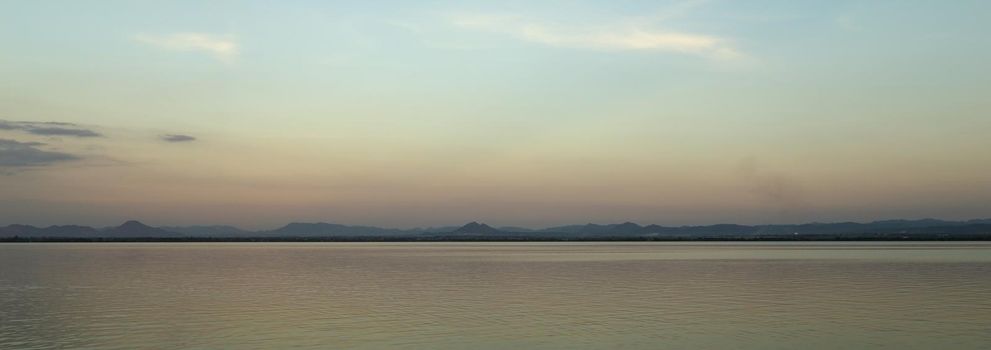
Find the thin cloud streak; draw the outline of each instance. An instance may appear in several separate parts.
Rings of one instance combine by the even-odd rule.
[[[160,136],[160,139],[166,142],[173,143],[191,142],[197,140],[197,138],[192,136],[179,134],[168,134]]]
[[[103,135],[95,131],[78,127],[77,124],[57,122],[21,122],[0,120],[0,130],[12,130],[21,131],[36,135],[45,136],[69,136],[85,138],[92,137],[102,137]]]
[[[525,41],[558,47],[607,50],[653,50],[692,54],[715,59],[735,59],[744,55],[732,47],[727,39],[709,35],[659,30],[635,21],[613,25],[584,28],[550,25],[525,19],[519,16],[506,15],[472,14],[466,15],[462,14],[451,17],[451,22],[459,27],[496,33],[509,34]]]
[[[35,128],[26,130],[30,133],[38,135],[51,136],[64,136],[87,137],[100,137],[100,134],[90,130],[82,129],[74,129],[54,127],[49,127],[45,128]]]
[[[132,36],[133,40],[162,50],[186,52],[201,52],[209,54],[218,60],[227,62],[235,58],[239,53],[239,45],[234,39],[228,36],[222,36],[204,33],[198,33],[188,32],[186,33],[177,33],[165,35],[159,35],[139,34]]]

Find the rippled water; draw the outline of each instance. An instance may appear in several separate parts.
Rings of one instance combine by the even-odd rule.
[[[90,244],[0,244],[0,349],[140,349],[413,348],[504,349],[508,348],[747,349],[991,349],[991,243],[719,243],[707,244],[649,243],[405,244],[358,243],[254,244]]]

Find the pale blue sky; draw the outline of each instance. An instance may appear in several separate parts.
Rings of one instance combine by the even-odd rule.
[[[11,122],[68,122],[103,135],[89,138],[35,133],[31,123],[0,129],[0,139],[19,142],[0,149],[0,222],[108,224],[135,218],[159,224],[226,223],[258,228],[294,220],[409,226],[484,220],[504,224],[536,226],[585,221],[633,221],[668,224],[866,220],[894,217],[986,218],[991,197],[990,117],[991,3],[984,1],[710,1],[334,1],[0,1],[0,120]],[[161,137],[170,134],[192,135],[196,141],[169,143]],[[72,156],[37,159],[40,151]]]

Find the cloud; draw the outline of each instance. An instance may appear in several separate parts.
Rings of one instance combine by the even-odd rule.
[[[55,127],[49,127],[45,128],[34,128],[26,130],[30,133],[38,135],[53,136],[65,136],[88,137],[99,137],[102,135],[91,130],[81,129],[74,129]]]
[[[238,55],[238,44],[234,39],[228,36],[221,36],[203,33],[177,33],[166,35],[156,35],[140,34],[132,36],[133,40],[150,46],[164,50],[190,52],[195,51],[207,53],[211,55],[218,60],[226,62],[231,60]]]
[[[92,130],[78,127],[76,124],[59,122],[33,122],[11,121],[0,120],[0,130],[16,130],[25,132],[36,135],[47,136],[61,136],[84,137],[101,137],[101,134]]]
[[[160,136],[161,140],[172,143],[191,142],[197,140],[197,138],[192,136],[179,134],[169,134]]]
[[[526,41],[557,47],[608,50],[646,50],[663,51],[697,55],[717,59],[734,59],[743,56],[724,38],[708,35],[660,30],[647,25],[639,21],[633,21],[612,25],[592,27],[572,27],[546,24],[524,19],[518,16],[481,14],[483,15],[452,15],[452,23],[460,27],[510,35]]]
[[[32,142],[21,142],[9,139],[0,139],[0,168],[13,168],[26,167],[47,166],[59,162],[77,160],[82,159],[75,155],[59,152],[41,150],[37,146],[44,146],[44,143]]]
[[[740,161],[737,167],[737,174],[739,177],[748,188],[749,192],[761,200],[778,207],[783,210],[792,209],[803,204],[803,190],[801,186],[786,174],[767,169],[759,163],[757,159],[753,157],[747,157]]]

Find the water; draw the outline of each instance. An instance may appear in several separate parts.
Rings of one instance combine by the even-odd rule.
[[[991,243],[563,243],[411,243],[93,244],[0,244],[0,349],[278,349],[378,348],[459,349],[604,349],[986,349],[991,348]]]

